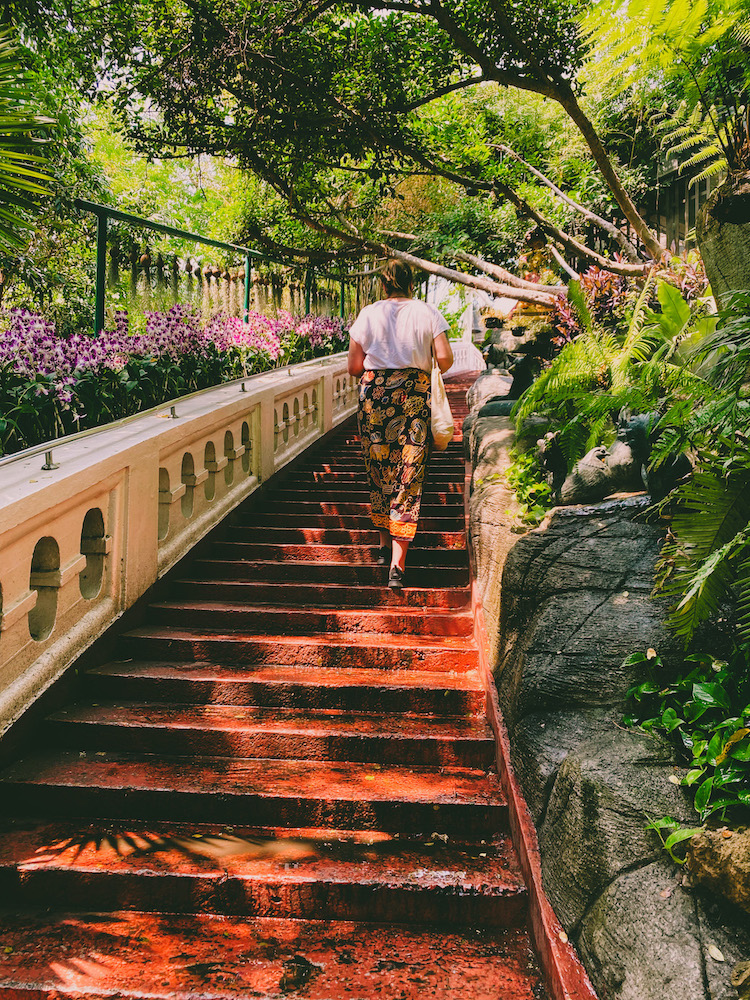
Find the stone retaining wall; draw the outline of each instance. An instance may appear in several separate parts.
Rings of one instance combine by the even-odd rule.
[[[737,1000],[729,979],[734,963],[750,958],[750,930],[745,912],[684,883],[683,872],[666,857],[655,834],[644,829],[649,817],[671,816],[693,826],[697,818],[682,789],[668,780],[678,771],[670,746],[660,738],[622,727],[624,692],[637,677],[621,663],[631,653],[653,647],[666,656],[677,645],[664,626],[664,604],[650,596],[660,529],[643,521],[646,497],[556,509],[541,527],[520,537],[513,535],[512,499],[502,477],[513,435],[506,417],[480,417],[473,422],[467,445],[472,459],[471,540],[484,607],[500,702],[511,738],[513,762],[537,826],[545,890],[602,997],[632,1000]]]

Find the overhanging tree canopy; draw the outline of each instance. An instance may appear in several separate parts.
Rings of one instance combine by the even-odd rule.
[[[470,194],[511,203],[546,233],[564,270],[563,254],[625,274],[640,273],[662,254],[657,239],[635,206],[617,164],[596,129],[580,86],[581,70],[590,56],[580,30],[577,10],[561,0],[543,0],[532,8],[512,0],[401,0],[391,2],[266,0],[68,0],[58,24],[79,39],[79,53],[96,52],[103,86],[113,88],[141,150],[154,156],[184,156],[204,152],[230,156],[266,180],[288,203],[294,213],[335,247],[347,250],[410,252],[409,234],[379,229],[372,210],[376,195],[389,195],[404,176],[439,176]],[[518,178],[529,177],[529,165],[520,165],[500,127],[495,144],[451,141],[446,128],[436,128],[433,109],[463,93],[489,93],[499,85],[554,101],[576,126],[616,203],[616,213],[639,243],[638,251],[610,219],[568,199],[566,206],[598,230],[610,248],[599,254],[523,195]],[[511,282],[475,254],[458,265],[483,270],[484,277],[450,274],[469,284],[483,283],[498,292]],[[525,293],[550,298],[548,289],[520,289]],[[13,0],[14,10],[34,5],[36,0]],[[562,202],[561,188],[546,184]],[[420,260],[431,271],[435,262]],[[665,9],[679,0],[665,0]]]
[[[375,230],[359,196],[367,183],[382,195],[393,191],[396,180],[411,173],[442,176],[473,194],[510,201],[537,223],[563,251],[624,273],[643,273],[645,258],[657,258],[661,247],[636,209],[581,102],[575,81],[584,56],[573,10],[558,0],[548,0],[534,7],[491,0],[319,3],[210,0],[137,0],[128,4],[118,0],[80,13],[80,31],[103,44],[109,79],[118,81],[117,98],[140,148],[151,155],[228,154],[267,180],[307,224],[345,248],[408,253],[408,242]],[[645,249],[641,256],[607,221],[590,212],[588,218],[627,260],[598,255],[535,209],[518,193],[518,166],[500,146],[488,157],[471,148],[448,147],[424,111],[447,95],[484,85],[511,86],[556,101],[578,126],[620,209]],[[470,264],[486,273],[479,277],[442,270],[466,283],[536,301],[550,301],[549,289],[520,289],[476,260]],[[418,257],[419,265],[439,271],[439,266]]]

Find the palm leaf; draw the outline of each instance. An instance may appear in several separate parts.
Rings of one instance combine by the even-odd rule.
[[[724,476],[705,469],[693,475],[692,480],[675,491],[673,499],[677,509],[671,526],[676,540],[662,547],[658,568],[661,592],[675,600],[667,623],[686,641],[690,639],[698,625],[716,612],[735,580],[738,566],[744,562],[750,549],[750,468]]]
[[[746,558],[740,565],[737,574],[738,612],[738,630],[743,640],[750,641],[750,558]]]
[[[43,146],[43,140],[29,134],[53,123],[52,119],[37,113],[33,106],[35,97],[33,78],[21,67],[20,54],[9,29],[0,32],[0,245],[15,247],[23,245],[23,231],[32,225],[31,218],[36,208],[33,200],[19,196],[19,192],[36,198],[51,193],[50,176],[38,167],[43,161],[37,150]]]

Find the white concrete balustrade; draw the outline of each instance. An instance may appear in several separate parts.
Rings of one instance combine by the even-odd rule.
[[[0,462],[0,734],[126,609],[261,483],[356,410],[358,381],[348,376],[343,353],[222,386],[176,401],[173,417],[168,406],[51,446],[57,468],[43,471],[44,455],[27,452]]]

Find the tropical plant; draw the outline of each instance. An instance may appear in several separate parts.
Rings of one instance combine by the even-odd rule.
[[[730,123],[726,121],[722,107],[714,105],[706,107],[699,104],[692,107],[683,99],[676,107],[671,107],[665,103],[652,119],[655,130],[660,137],[664,158],[677,160],[679,173],[686,172],[689,177],[688,186],[692,187],[708,179],[714,178],[727,172],[731,155],[730,150],[735,140]]]
[[[662,434],[652,456],[656,466],[669,455],[681,451],[693,454],[697,470],[691,481],[678,487],[669,502],[674,513],[669,537],[662,549],[657,569],[657,587],[675,601],[669,621],[679,635],[688,643],[700,623],[715,613],[734,592],[739,602],[737,626],[740,637],[750,640],[750,391],[746,382],[750,365],[750,292],[735,294],[720,315],[718,326],[692,346],[685,360],[704,376],[697,381],[690,397],[674,400],[658,425]]]
[[[40,152],[45,141],[38,133],[46,126],[54,124],[53,119],[40,114],[33,75],[23,70],[18,46],[11,29],[5,29],[0,32],[0,245],[18,247],[24,244],[23,231],[31,226],[33,214],[37,209],[36,198],[50,193],[50,177],[39,168],[45,160]]]
[[[534,413],[550,418],[570,468],[591,447],[614,440],[616,415],[625,407],[637,412],[659,410],[665,398],[686,390],[697,379],[682,363],[677,354],[678,343],[701,321],[702,304],[688,306],[677,288],[651,274],[636,293],[630,289],[627,323],[621,331],[604,329],[593,319],[598,310],[595,299],[575,283],[570,284],[569,295],[585,332],[566,345],[519,401],[514,411],[514,418],[519,425]],[[655,289],[658,309],[650,307]],[[611,296],[611,289],[607,285],[604,294]]]
[[[750,807],[750,645],[745,644],[735,649],[728,662],[703,653],[686,656],[680,669],[676,671],[664,663],[655,650],[635,654],[624,661],[627,668],[642,667],[646,676],[627,691],[628,706],[624,721],[627,725],[638,725],[647,732],[658,732],[667,736],[675,747],[685,772],[671,779],[691,790],[694,806],[702,823],[713,816],[722,821],[746,816]],[[677,861],[672,849],[696,831],[682,829],[679,823],[667,817],[652,822],[651,828],[669,833],[664,846]]]
[[[746,51],[750,37],[750,11],[745,0],[686,0],[628,0],[624,8],[612,0],[599,0],[582,18],[587,39],[601,53],[597,63],[600,80],[604,79],[617,91],[641,92],[645,100],[657,81],[673,92],[653,118],[666,155],[680,159],[680,169],[693,171],[692,184],[723,171],[750,167],[750,136],[745,97],[750,79]],[[628,22],[628,31],[622,31],[623,18]]]

